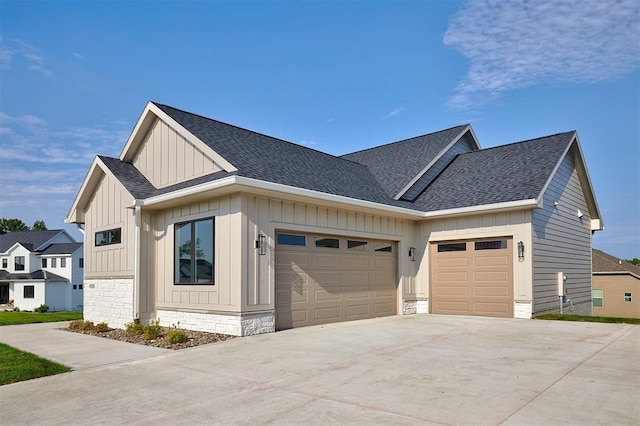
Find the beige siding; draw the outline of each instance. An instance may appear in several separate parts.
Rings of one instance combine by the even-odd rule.
[[[427,247],[429,242],[462,240],[501,237],[509,237],[513,238],[512,254],[514,259],[513,286],[514,301],[523,302],[530,302],[532,297],[531,287],[532,267],[531,253],[525,252],[525,260],[519,261],[517,254],[517,243],[522,240],[527,251],[531,244],[531,211],[515,211],[502,213],[467,216],[433,220],[420,224],[420,241],[418,245],[418,250],[420,254],[416,277],[416,293],[419,298],[428,298],[430,293],[431,267]]]
[[[164,187],[222,170],[209,156],[194,146],[172,128],[158,118],[151,127],[133,160],[133,164],[155,187]]]
[[[84,248],[85,252],[85,278],[95,278],[117,276],[132,276],[134,271],[134,236],[135,226],[133,209],[126,208],[133,203],[133,199],[127,191],[114,179],[107,175],[103,175],[96,187],[92,197],[88,204],[86,213],[85,244]],[[121,243],[107,246],[95,247],[95,233],[115,228],[121,228]]]
[[[593,316],[601,316],[631,318],[640,318],[640,279],[628,274],[623,275],[621,274],[602,275],[598,274],[593,276],[593,290],[597,289],[602,290],[603,302],[601,307],[593,306]],[[632,298],[631,302],[624,301],[624,293],[631,293]]]
[[[552,311],[559,311],[558,284],[557,272],[563,272],[567,277],[565,284],[567,298],[571,300],[574,307],[578,306],[577,313],[591,314],[591,237],[589,213],[577,172],[570,152],[562,162],[543,197],[543,208],[534,210],[532,218],[533,230],[534,287],[533,314]],[[578,209],[584,215],[578,218]]]
[[[193,311],[240,311],[240,285],[243,268],[241,255],[242,239],[242,215],[240,209],[240,196],[232,196],[188,205],[181,207],[155,212],[149,215],[148,224],[143,225],[142,252],[150,254],[143,257],[141,268],[141,284],[145,289],[141,291],[141,300],[145,300],[149,304],[155,299],[155,309],[183,309]],[[174,285],[174,223],[215,216],[214,285]],[[150,311],[152,307],[147,305],[146,309]]]

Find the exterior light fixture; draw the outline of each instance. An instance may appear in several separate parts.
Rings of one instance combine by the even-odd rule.
[[[265,235],[259,233],[258,238],[255,242],[255,246],[258,251],[259,256],[260,255],[265,255],[266,253],[266,239]]]
[[[518,259],[521,261],[525,260],[524,259],[524,255],[525,251],[524,244],[522,241],[519,241],[518,244]]]
[[[410,247],[408,253],[409,256],[411,261],[415,261],[415,247]]]

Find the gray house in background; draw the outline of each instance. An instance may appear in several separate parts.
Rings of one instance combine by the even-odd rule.
[[[575,313],[591,314],[591,235],[603,226],[576,132],[572,131],[483,150],[468,124],[338,157],[164,105],[148,102],[119,158],[96,156],[66,219],[85,228],[85,319],[120,327],[138,317],[144,322],[159,318],[163,326],[179,322],[184,328],[242,335],[255,334],[294,327],[383,316],[421,313],[528,318],[540,313],[572,308]]]

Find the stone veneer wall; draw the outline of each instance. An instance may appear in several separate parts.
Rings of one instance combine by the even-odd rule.
[[[525,319],[531,319],[532,315],[532,302],[518,302],[517,300],[514,304],[514,318]]]
[[[134,318],[133,307],[133,279],[121,278],[115,278],[113,279],[86,279],[84,282],[84,293],[83,314],[84,320],[90,321],[96,323],[106,322],[111,328],[125,328],[125,324],[132,322]]]
[[[403,310],[402,315],[416,314],[425,314],[429,313],[428,306],[428,300],[403,300]]]
[[[197,331],[212,332],[237,336],[245,336],[275,332],[275,314],[272,312],[250,313],[239,315],[230,315],[176,311],[162,310],[158,310],[157,316],[162,326],[169,327],[174,325],[184,329]]]

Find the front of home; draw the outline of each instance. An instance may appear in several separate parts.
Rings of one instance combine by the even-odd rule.
[[[640,300],[638,296],[640,292],[640,267],[601,251],[593,248],[593,283],[592,287],[593,309],[593,315],[611,317],[640,318]]]
[[[65,230],[46,230],[39,231],[9,232],[0,236],[0,308],[9,309],[32,310],[42,305],[47,305],[50,311],[75,310],[82,310],[83,296],[83,244],[76,242]]]
[[[152,102],[145,108],[119,158],[96,156],[66,219],[86,229],[84,318],[120,327],[138,317],[143,323],[158,318],[163,325],[179,324],[183,328],[241,335],[257,334],[294,327],[383,316],[419,313],[475,315],[520,318],[570,308],[575,312],[591,314],[591,235],[603,226],[575,131],[483,150],[468,124],[338,157]]]

